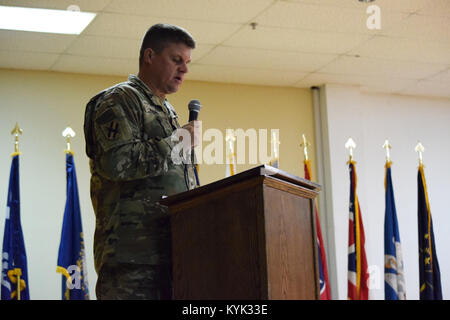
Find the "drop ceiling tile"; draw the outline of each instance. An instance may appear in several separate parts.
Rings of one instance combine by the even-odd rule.
[[[385,76],[409,79],[414,79],[418,80],[428,77],[446,69],[446,65],[440,64],[429,64],[379,59],[362,57],[358,58],[347,56],[342,56],[324,67],[317,71],[322,73],[343,74],[378,76]]]
[[[58,53],[62,53],[75,39],[77,35],[70,35],[54,34],[34,32],[17,31],[9,30],[0,30],[0,50],[17,51],[35,52]]]
[[[419,41],[429,41],[450,43],[450,17],[429,16],[425,15],[414,14],[396,25],[389,29],[382,29],[380,34],[388,36],[402,37]]]
[[[419,41],[411,39],[381,36],[374,36],[374,37],[357,48],[349,52],[350,55],[359,55],[363,57],[380,58],[407,61],[414,61],[426,63],[437,63],[450,64],[450,43],[443,43],[428,41]]]
[[[318,54],[302,53],[285,51],[263,50],[218,46],[203,58],[198,61],[200,64],[249,68],[256,68],[277,70],[290,71],[311,72],[325,65],[337,57],[337,55],[325,54]]]
[[[255,20],[262,26],[296,28],[309,30],[339,32],[346,33],[369,34],[376,34],[380,30],[372,30],[368,29],[366,24],[369,16],[366,12],[366,8],[357,9],[349,8],[342,8],[338,9],[334,6],[325,6],[313,5],[302,3],[278,2],[260,16]],[[389,28],[394,25],[403,20],[408,14],[404,13],[382,12],[381,21],[381,28]]]
[[[424,80],[429,81],[436,82],[445,83],[450,86],[450,68],[448,69],[443,71],[430,77]]]
[[[217,82],[253,84],[276,86],[291,86],[306,75],[305,73],[288,71],[276,72],[272,70],[248,68],[230,67],[193,64],[186,78],[188,80],[193,80]]]
[[[380,6],[382,16],[384,12],[394,12],[411,13],[416,12],[427,5],[430,0],[378,0],[372,3],[362,3],[365,8],[371,5],[375,5]],[[358,1],[352,0],[347,1],[357,2]]]
[[[439,82],[431,81],[418,81],[417,83],[401,91],[400,93],[405,94],[415,95],[419,95],[435,97],[445,97],[450,98],[450,87],[448,83]]]
[[[225,1],[221,0],[189,0],[188,5],[186,0],[134,0],[133,2],[121,0],[114,0],[107,6],[106,11],[109,12],[140,15],[163,18],[195,19],[204,21],[234,23],[243,23],[251,19],[274,1],[270,0],[229,0]]]
[[[425,15],[444,16],[450,16],[450,1],[446,0],[427,0],[426,6],[423,7],[418,13]]]
[[[123,38],[102,37],[96,36],[90,36],[84,35],[75,40],[74,42],[65,53],[72,55],[87,56],[128,59],[138,61],[141,42],[140,40]],[[214,46],[212,45],[197,44],[195,49],[192,50],[191,57],[192,62],[194,62],[209,52]]]
[[[52,66],[51,70],[56,71],[93,74],[118,75],[122,75],[126,76],[130,74],[136,74],[138,70],[138,61],[134,59],[117,59],[101,57],[92,57],[69,55],[61,55],[58,59],[56,63]]]
[[[104,13],[97,16],[94,20],[85,30],[83,34],[89,35],[122,37],[141,40],[149,28],[156,23],[168,23],[180,26],[188,31],[198,43],[213,44],[219,44],[230,36],[240,28],[240,25],[234,24],[229,24],[210,22],[204,22],[171,18],[160,18],[131,15],[124,15],[112,13]]]
[[[210,44],[219,44],[226,40],[238,30],[242,26],[238,24],[231,24],[211,22],[205,22],[190,20],[174,19],[170,19],[165,22],[180,26],[185,29],[193,36],[197,43]]]
[[[280,0],[283,2],[306,3],[304,4],[323,5],[332,6],[344,8],[351,8],[355,9],[364,10],[371,5],[375,5],[379,6],[382,11],[393,12],[401,12],[408,13],[415,12],[420,9],[424,7],[431,0],[378,0],[373,3],[366,3],[355,0],[338,0],[340,1],[332,0]]]
[[[62,10],[66,10],[70,6],[75,5],[79,7],[81,11],[98,12],[102,10],[111,0],[94,0],[96,1],[88,0],[56,0],[58,1],[50,0],[0,0],[0,5],[15,6],[37,8],[55,9]]]
[[[3,68],[24,69],[39,70],[47,70],[57,59],[59,55],[51,53],[29,52],[7,51],[0,50],[0,67]]]
[[[249,25],[239,31],[231,38],[224,43],[224,45],[238,47],[243,47],[261,49],[295,51],[313,53],[331,53],[342,54],[354,48],[369,39],[370,35],[310,31],[294,29],[265,27],[264,26],[258,27],[254,30]]]
[[[119,14],[101,13],[89,24],[82,34],[84,35],[109,36],[136,39],[142,39],[147,29],[152,25],[159,22],[158,19],[139,16],[123,15]]]
[[[195,49],[191,51],[191,63],[195,63],[196,62],[203,57],[209,53],[215,46],[211,45],[203,44],[196,44],[196,48]]]
[[[360,75],[338,74],[316,73],[311,73],[296,84],[297,87],[304,87],[319,86],[323,84],[342,84],[363,87],[383,92],[396,92],[414,84],[418,80],[414,80],[399,78],[374,76]]]
[[[77,38],[65,53],[72,55],[91,56],[117,58],[134,59],[137,61],[139,57],[140,41],[136,39],[105,37],[84,35]]]

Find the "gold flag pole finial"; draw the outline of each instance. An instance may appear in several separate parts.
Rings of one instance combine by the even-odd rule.
[[[67,143],[66,148],[64,151],[65,153],[69,153],[73,155],[74,153],[71,149],[71,138],[75,137],[76,134],[75,133],[72,128],[68,126],[62,133],[62,136],[67,139],[66,140]]]
[[[270,131],[272,132],[271,143],[271,157],[272,155],[274,156],[270,158],[269,165],[275,167],[275,168],[279,168],[279,148],[280,142],[277,133],[280,131],[278,130],[273,130],[275,131]]]
[[[423,166],[423,161],[422,154],[425,150],[424,146],[422,145],[420,141],[419,141],[415,148],[415,151],[418,152],[419,156],[419,165],[422,166]]]
[[[391,162],[390,157],[390,149],[393,147],[388,143],[390,142],[386,139],[382,147],[386,150],[386,163],[390,163]]]
[[[230,175],[234,175],[236,169],[234,168],[235,158],[234,143],[236,139],[232,132],[227,129],[226,137],[227,147],[226,151],[227,155],[227,164],[229,167],[230,171]]]
[[[352,138],[350,137],[347,141],[345,145],[345,149],[346,147],[349,151],[349,162],[353,162],[353,149],[357,148],[356,147],[356,144]]]
[[[16,123],[14,128],[11,132],[11,134],[15,136],[14,151],[15,152],[10,155],[12,156],[18,155],[22,154],[19,152],[19,135],[21,135],[23,131],[19,126],[17,122]]]
[[[310,146],[310,144],[306,139],[305,134],[302,134],[302,136],[303,142],[299,145],[302,147],[303,147],[304,156],[304,160],[307,161],[309,160],[308,155],[308,146]]]
[[[236,139],[233,134],[227,132],[226,136],[226,140],[229,144],[231,152],[232,150],[233,152],[233,146],[234,142]]]
[[[229,152],[228,157],[231,165],[232,164],[235,156],[234,147],[234,142],[236,139],[233,134],[227,132],[226,139],[228,149],[227,151]]]

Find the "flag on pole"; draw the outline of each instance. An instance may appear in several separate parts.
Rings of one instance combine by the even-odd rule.
[[[385,300],[406,300],[406,291],[404,275],[402,254],[399,231],[396,210],[391,174],[391,162],[387,161],[385,168],[385,217],[384,228],[385,268]]]
[[[75,167],[72,153],[68,152],[66,155],[66,163],[67,195],[58,257],[57,266],[57,272],[62,274],[62,300],[88,300],[89,298],[87,275],[86,258],[85,253],[78,191]]]
[[[354,164],[356,163],[353,160],[349,161],[350,185],[349,218],[349,232],[348,255],[348,300],[368,300],[368,295],[369,291],[368,286],[368,282],[369,278],[367,260],[365,250],[365,238],[362,217],[357,194],[357,177]]]
[[[2,256],[2,269],[1,296],[2,300],[30,300],[27,266],[27,261],[23,235],[22,230],[20,216],[20,201],[19,168],[19,153],[13,154],[10,176],[7,203]]]
[[[423,167],[422,162],[419,166],[418,177],[418,221],[419,255],[420,296],[420,300],[442,300],[442,294],[439,265],[436,252],[432,220]]]
[[[319,269],[320,285],[320,300],[331,300],[331,292],[328,277],[327,262],[326,257],[321,230],[319,217],[318,214],[317,207],[315,207],[316,228],[317,238],[317,243],[319,255],[318,256]],[[311,175],[310,160],[304,160],[305,179],[311,180]]]

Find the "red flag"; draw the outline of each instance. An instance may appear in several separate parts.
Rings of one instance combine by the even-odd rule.
[[[356,191],[357,183],[357,178],[353,160],[349,162],[350,180],[350,194],[349,217],[349,232],[348,255],[348,300],[368,300],[368,295],[369,291],[368,286],[368,282],[369,278],[367,260],[365,250],[365,238],[362,217]]]
[[[331,300],[331,294],[328,276],[327,264],[325,250],[323,245],[323,241],[317,208],[315,205],[316,226],[317,242],[319,253],[319,264],[320,286],[320,300]],[[309,160],[305,160],[304,163],[305,179],[311,180],[311,173],[310,164]]]

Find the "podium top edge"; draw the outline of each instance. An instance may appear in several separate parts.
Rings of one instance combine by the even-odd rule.
[[[259,176],[264,176],[270,178],[272,177],[278,180],[284,181],[310,190],[317,193],[321,190],[321,186],[318,184],[309,180],[293,175],[274,167],[267,165],[260,165],[237,174],[190,190],[166,197],[160,200],[159,203],[165,206],[168,206],[174,203],[199,195],[211,192],[217,189],[252,178]]]
[[[267,176],[271,176],[280,180],[283,180],[300,186],[305,187],[311,190],[318,192],[321,190],[321,186],[318,184],[307,179],[296,176],[274,167],[267,165],[261,165],[255,169],[260,169],[262,175]]]

